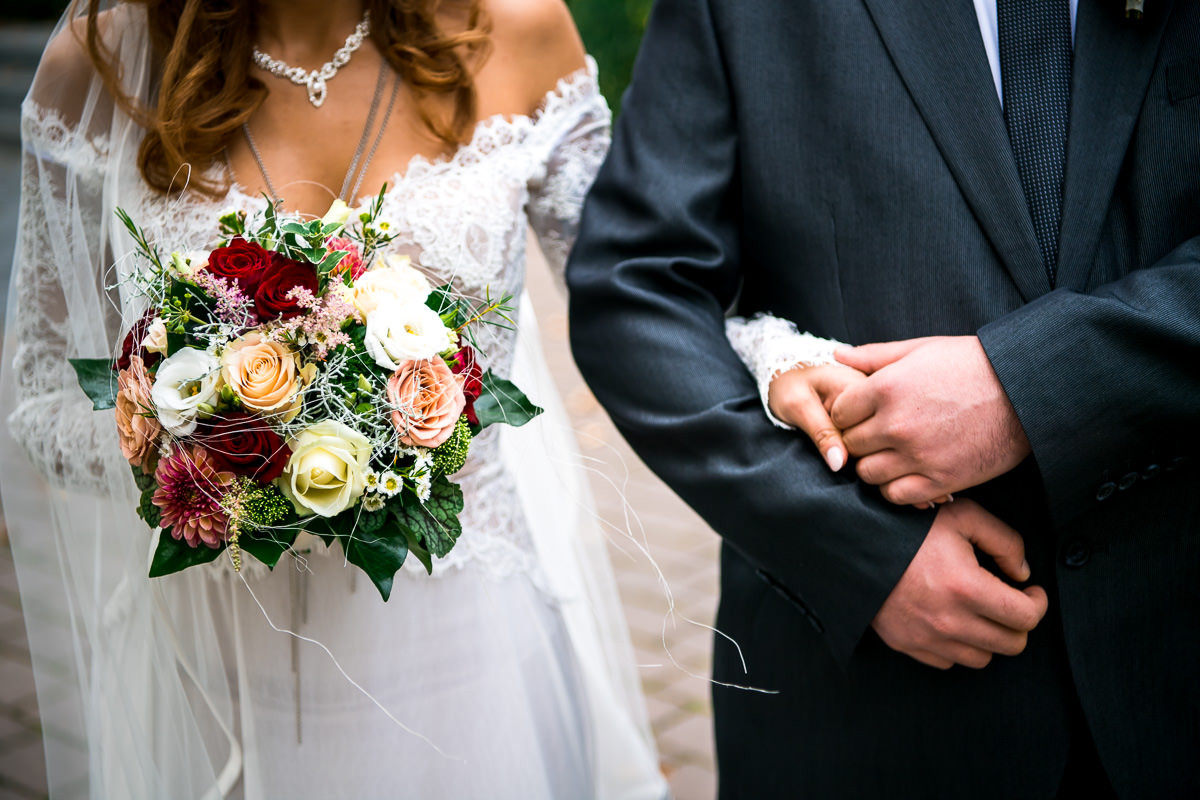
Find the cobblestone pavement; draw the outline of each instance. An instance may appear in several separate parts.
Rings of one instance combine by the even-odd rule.
[[[667,599],[653,566],[628,546],[609,548],[640,667],[647,702],[664,769],[677,800],[704,800],[715,795],[708,675],[711,649],[710,632],[686,619],[712,624],[717,596],[717,537],[646,469],[626,447],[578,375],[568,355],[564,304],[542,270],[532,269],[531,290],[542,316],[542,334],[552,370],[578,433],[583,456],[600,464],[592,483],[601,515],[618,528],[625,528],[626,500],[646,534],[650,552],[665,576],[676,605],[676,623],[666,625]],[[45,796],[44,762],[33,682],[11,554],[7,545],[0,547],[0,800],[21,800]]]

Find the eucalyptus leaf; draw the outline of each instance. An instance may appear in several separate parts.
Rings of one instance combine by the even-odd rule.
[[[521,427],[543,412],[542,408],[532,403],[524,393],[512,382],[496,376],[489,370],[481,376],[482,393],[475,401],[474,408],[481,429],[496,423],[506,423],[515,427]]]
[[[150,565],[149,577],[158,577],[181,571],[189,567],[212,562],[225,550],[225,544],[215,549],[205,546],[191,547],[185,541],[176,539],[172,536],[170,528],[163,528],[160,533],[157,546]]]
[[[114,408],[117,389],[117,377],[112,368],[112,361],[108,359],[69,359],[69,363],[75,370],[80,387],[92,402],[94,411]]]

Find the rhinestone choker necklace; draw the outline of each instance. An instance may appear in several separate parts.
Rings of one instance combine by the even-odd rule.
[[[326,99],[327,91],[327,81],[333,78],[341,68],[348,63],[352,55],[362,44],[369,32],[369,12],[364,12],[363,18],[347,38],[343,46],[336,51],[332,59],[319,69],[308,72],[299,67],[294,67],[270,56],[255,47],[253,51],[253,61],[255,65],[277,77],[285,78],[298,85],[306,87],[310,103],[318,109]]]

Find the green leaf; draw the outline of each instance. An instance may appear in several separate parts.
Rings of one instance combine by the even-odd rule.
[[[152,491],[156,484],[153,473],[145,473],[136,465],[131,465],[131,470],[133,474],[135,482],[140,492],[144,493],[149,490]]]
[[[189,567],[212,562],[224,551],[225,544],[216,549],[205,546],[191,547],[185,541],[175,539],[171,534],[170,528],[163,528],[160,533],[157,546],[150,566],[149,577],[158,577],[181,571]]]
[[[306,238],[310,236],[313,232],[308,225],[292,221],[283,225],[278,229],[285,234],[290,234]]]
[[[474,409],[479,421],[479,428],[483,429],[494,423],[506,423],[515,427],[519,427],[527,423],[543,412],[543,409],[533,404],[523,392],[512,382],[495,376],[490,370],[481,376],[482,394],[475,400]]]
[[[420,544],[416,535],[411,529],[406,528],[402,528],[407,540],[410,553],[415,556],[426,569],[427,574],[432,574],[432,554]]]
[[[294,530],[280,529],[260,530],[250,534],[239,535],[238,544],[241,549],[255,557],[269,568],[273,569],[281,557],[294,543],[298,532]]]
[[[92,402],[94,411],[114,408],[117,389],[117,377],[112,368],[112,361],[108,359],[68,359],[75,370],[80,387]]]
[[[441,475],[431,481],[431,496],[423,504],[413,499],[406,499],[404,503],[395,503],[390,506],[400,526],[412,530],[432,555],[441,558],[450,552],[462,532],[458,516],[463,510],[463,498],[461,488]]]
[[[402,566],[408,554],[407,538],[403,530],[398,526],[383,526],[371,534],[359,529],[351,537],[340,539],[348,562],[360,567],[380,592],[385,603],[389,598],[395,574]]]

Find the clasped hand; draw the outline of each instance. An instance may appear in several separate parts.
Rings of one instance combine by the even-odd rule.
[[[856,472],[863,481],[879,486],[884,497],[894,503],[927,507],[1011,470],[1030,452],[1029,442],[976,336],[926,338],[870,345],[838,352],[839,364],[793,370],[774,379],[768,397],[773,415],[809,434],[832,470],[840,470],[850,456],[857,458]],[[1015,655],[1024,649],[1027,635],[1047,612],[1047,596],[1041,587],[1012,588],[981,566],[974,552],[987,552],[1010,579],[1020,582],[1030,579],[1021,536],[974,502],[962,500],[941,506],[924,543],[872,622],[884,643],[928,665],[944,668],[957,664],[981,668],[996,654]]]

